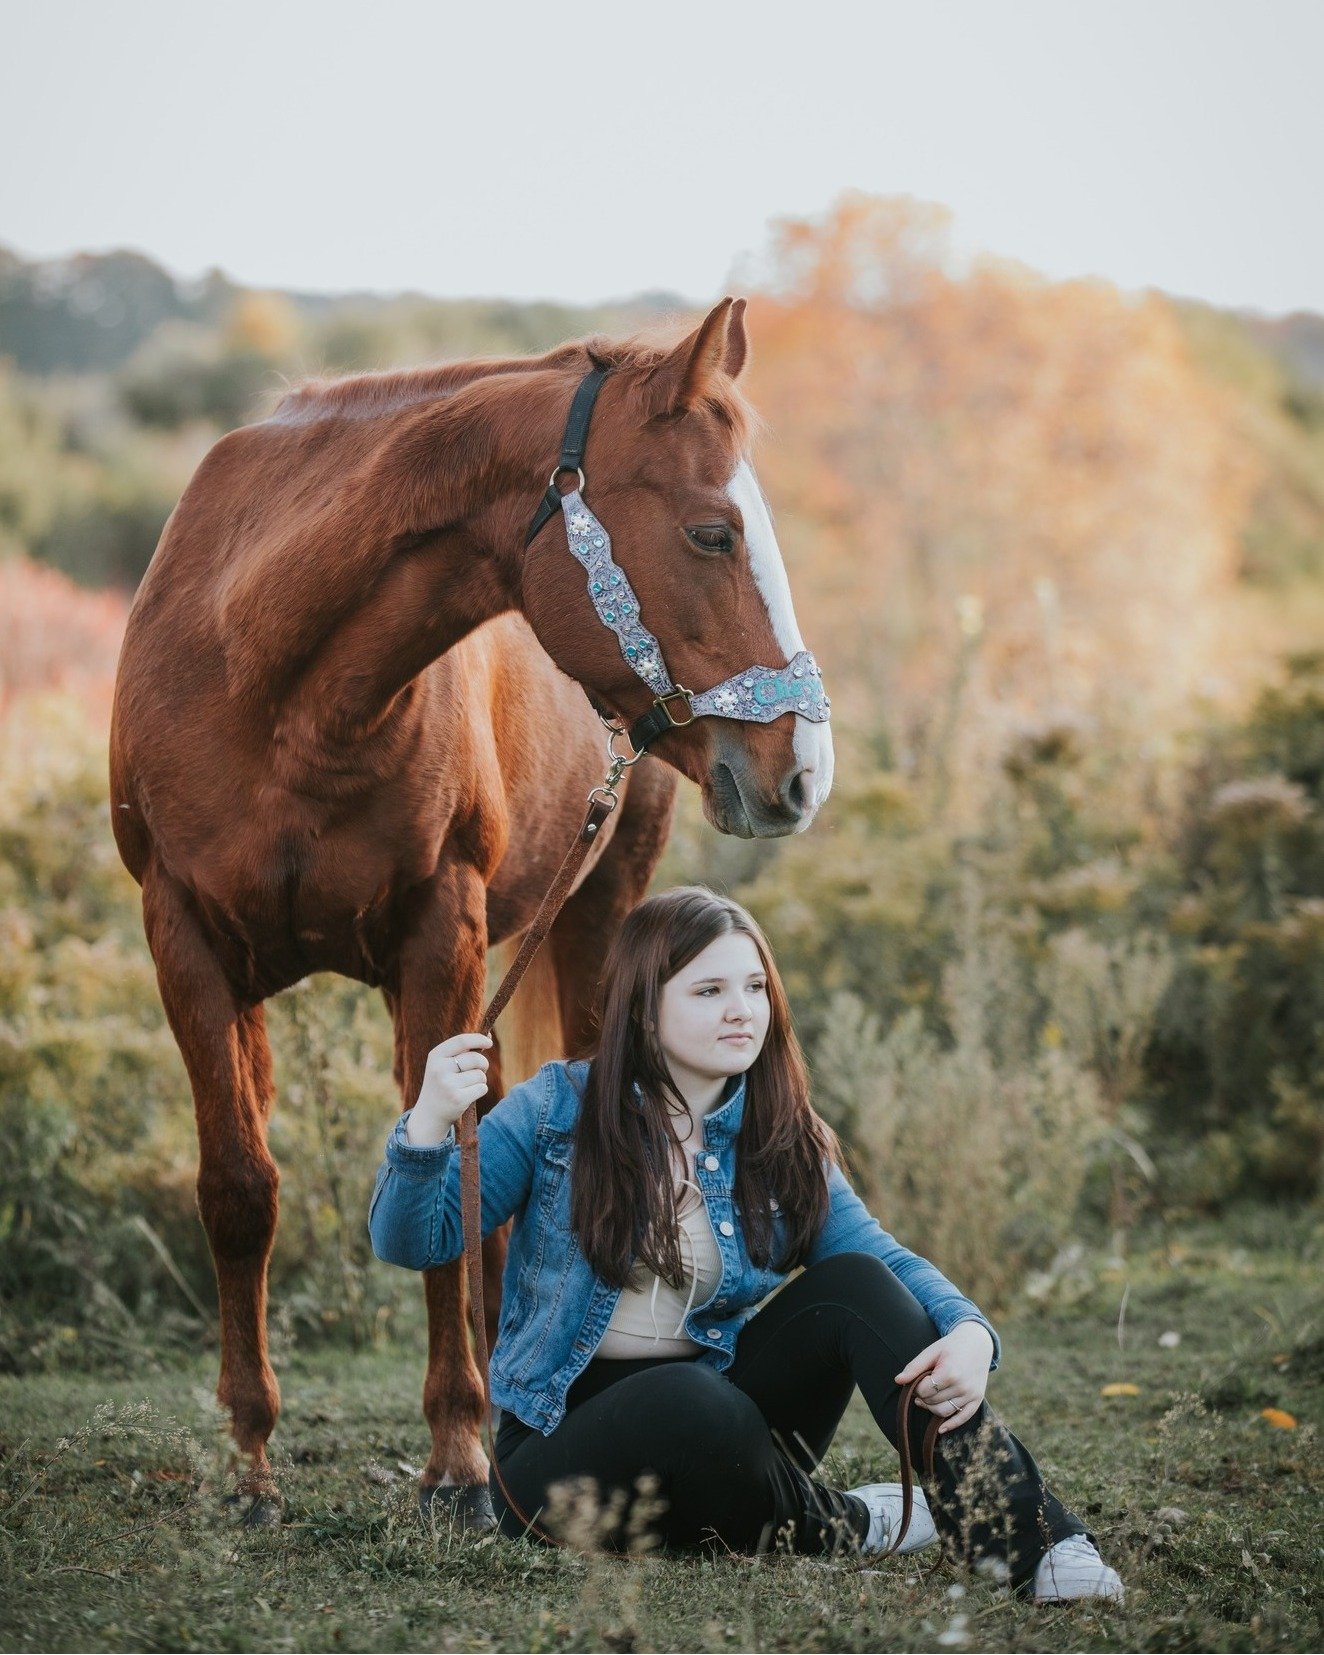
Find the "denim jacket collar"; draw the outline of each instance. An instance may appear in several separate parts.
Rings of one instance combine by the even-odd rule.
[[[728,1078],[725,1084],[722,1101],[702,1119],[704,1143],[710,1146],[718,1146],[730,1143],[738,1135],[743,1117],[746,1091],[746,1075],[742,1073]],[[639,1082],[634,1082],[633,1089],[637,1096],[640,1092]]]
[[[734,1139],[739,1131],[743,1117],[746,1092],[746,1078],[743,1073],[729,1078],[724,1093],[722,1102],[705,1116],[702,1123],[705,1141],[709,1144],[724,1144]]]

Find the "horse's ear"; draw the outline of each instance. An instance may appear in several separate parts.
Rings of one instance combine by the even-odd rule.
[[[726,348],[723,366],[726,374],[733,379],[737,378],[747,363],[749,351],[745,322],[746,300],[742,297],[733,302],[729,315],[726,333]]]
[[[654,416],[675,414],[692,407],[701,399],[714,376],[724,368],[728,353],[727,323],[734,301],[728,296],[711,310],[697,329],[674,347],[649,375],[648,411]]]

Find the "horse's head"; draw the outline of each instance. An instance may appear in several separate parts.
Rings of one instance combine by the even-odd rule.
[[[783,668],[804,649],[769,509],[750,461],[749,440],[753,419],[735,384],[747,357],[743,303],[727,299],[712,310],[698,329],[669,351],[635,347],[606,357],[612,370],[602,385],[584,453],[585,503],[610,537],[611,553],[638,598],[640,620],[657,639],[672,681],[697,695],[752,667]],[[828,794],[834,769],[830,726],[787,709],[767,722],[708,715],[659,735],[652,749],[700,786],[705,814],[716,829],[742,837],[772,837],[806,829]],[[569,553],[559,513],[533,540],[525,563],[524,611],[553,660],[628,724],[650,708],[654,693],[626,661],[621,644],[589,597],[584,569]]]

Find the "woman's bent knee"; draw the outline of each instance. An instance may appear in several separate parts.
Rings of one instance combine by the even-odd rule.
[[[849,1305],[868,1319],[881,1319],[889,1327],[906,1328],[911,1341],[918,1339],[917,1351],[938,1337],[937,1329],[913,1293],[885,1263],[875,1255],[861,1252],[834,1254],[808,1267],[800,1280],[806,1292]]]
[[[807,1267],[803,1278],[836,1293],[849,1292],[852,1287],[884,1292],[909,1299],[914,1297],[891,1269],[875,1255],[862,1252],[849,1252],[833,1255]]]
[[[896,1279],[886,1264],[874,1254],[860,1251],[833,1254],[807,1267],[806,1274],[812,1273],[826,1280],[838,1275],[873,1274]]]

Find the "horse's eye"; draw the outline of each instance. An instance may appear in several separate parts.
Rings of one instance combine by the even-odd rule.
[[[728,553],[733,549],[734,541],[731,531],[725,524],[697,526],[686,530],[687,537],[697,549],[707,552]]]

